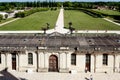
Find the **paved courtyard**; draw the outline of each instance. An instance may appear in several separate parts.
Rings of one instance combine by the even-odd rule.
[[[120,73],[106,73],[108,74],[102,73],[78,73],[74,74],[66,73],[50,72],[44,73],[33,72],[33,73],[20,72],[14,71],[9,72],[1,71],[0,74],[0,80],[89,80],[90,79],[90,75],[92,75],[93,80],[120,80]]]

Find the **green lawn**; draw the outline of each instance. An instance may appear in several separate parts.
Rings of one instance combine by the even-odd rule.
[[[99,12],[110,15],[120,15],[120,12],[112,10],[104,10],[92,9],[95,11]]]
[[[73,23],[73,27],[78,30],[120,30],[120,26],[118,26],[105,20],[101,18],[93,18],[93,17],[86,14],[80,11],[70,10],[65,10],[64,13],[65,13],[64,17],[65,21],[65,27],[68,27],[68,23],[71,22]]]
[[[0,27],[0,30],[40,30],[42,26],[43,27],[46,27],[46,23],[49,23],[50,24],[50,28],[53,28],[56,22],[59,12],[59,10],[55,11],[48,11],[38,12],[24,18],[22,18],[18,20],[8,24]]]

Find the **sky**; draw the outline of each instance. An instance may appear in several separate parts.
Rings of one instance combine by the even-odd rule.
[[[60,1],[60,2],[63,1],[61,2],[66,1],[73,1],[86,2],[93,2],[104,1],[102,2],[106,1],[105,2],[111,1],[115,2],[119,2],[120,0],[0,0],[0,2],[13,2],[17,1],[18,2],[31,1],[57,1],[55,2]]]

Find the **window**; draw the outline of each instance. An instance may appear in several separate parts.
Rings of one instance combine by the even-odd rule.
[[[108,65],[108,54],[103,54],[103,65]]]
[[[71,54],[71,63],[72,65],[76,65],[76,54]]]
[[[33,54],[32,53],[28,53],[28,64],[33,64]]]
[[[0,54],[0,65],[1,63],[1,52]]]
[[[90,59],[91,61],[90,57],[91,59],[90,55],[91,56],[90,54],[86,54],[86,63],[90,63]]]

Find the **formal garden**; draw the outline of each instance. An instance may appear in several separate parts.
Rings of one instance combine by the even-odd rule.
[[[54,28],[58,17],[61,5],[63,5],[65,10],[64,11],[64,22],[65,28],[69,28],[70,24],[75,30],[120,30],[120,26],[112,23],[103,19],[104,18],[108,18],[109,16],[109,19],[114,20],[118,22],[120,21],[120,7],[118,2],[110,2],[112,3],[106,2],[107,3],[98,2],[94,3],[90,2],[70,2],[68,1],[64,2],[19,2],[9,3],[9,7],[6,3],[0,3],[0,11],[4,11],[11,12],[11,10],[18,9],[26,10],[24,12],[20,12],[15,14],[15,18],[16,18],[20,18],[20,19],[5,25],[1,26],[0,29],[1,30],[45,30]],[[14,18],[9,19],[3,20],[0,23],[1,23],[14,19]],[[98,7],[102,7],[100,8],[98,10]],[[106,10],[106,6],[108,7]],[[115,9],[117,10],[112,10]],[[111,7],[112,5],[112,9]],[[103,8],[105,9],[102,9]]]
[[[50,28],[54,28],[56,22],[59,12],[59,10],[53,10],[55,11],[51,10],[53,11],[49,10],[47,11],[45,11],[37,12],[28,16],[21,18],[18,20],[5,25],[1,27],[0,26],[0,30],[43,30],[41,29],[47,26],[47,22],[48,23],[50,24]]]
[[[66,27],[70,26],[68,25],[69,21],[73,23],[72,25],[75,29],[80,30],[120,30],[120,26],[114,24],[103,19],[104,18],[98,18],[100,17],[97,18],[89,15],[79,10],[65,10],[65,19],[64,17],[65,21],[65,27]]]

